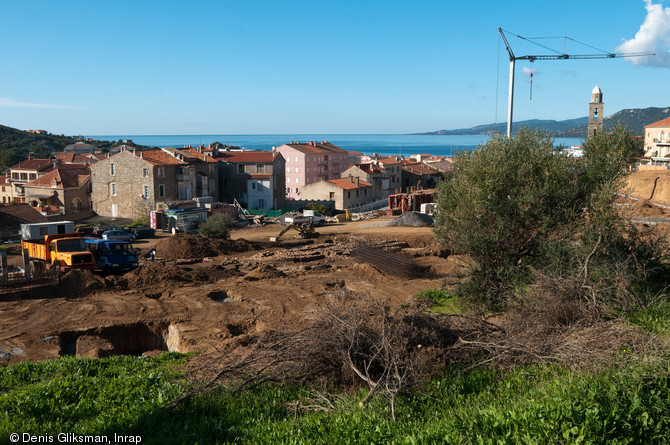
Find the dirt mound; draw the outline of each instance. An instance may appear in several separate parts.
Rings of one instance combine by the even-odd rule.
[[[188,283],[193,282],[205,282],[209,281],[207,274],[203,271],[196,272],[170,263],[148,263],[130,272],[126,273],[123,277],[129,288],[134,288],[150,286],[160,289],[166,286],[173,287],[176,282]]]
[[[214,241],[199,235],[179,234],[162,240],[156,243],[156,256],[160,258],[170,259],[185,258],[202,258],[210,256],[216,256],[218,253],[214,246]]]
[[[160,258],[169,259],[197,259],[214,256],[228,254],[232,252],[244,252],[258,249],[258,246],[244,239],[230,240],[223,240],[209,239],[199,235],[179,234],[162,240],[156,243],[156,256]]]
[[[389,225],[396,226],[405,226],[418,227],[431,226],[435,223],[432,217],[428,215],[413,211],[401,215],[393,220]]]
[[[250,281],[254,281],[273,278],[278,278],[285,277],[286,274],[278,270],[274,267],[270,265],[261,265],[250,272],[244,276],[244,280]]]
[[[64,275],[60,281],[60,285],[59,286],[63,295],[67,297],[78,297],[89,293],[93,291],[102,289],[106,287],[105,280],[91,271],[82,269],[73,269]]]
[[[637,216],[650,217],[664,217],[665,213],[662,208],[657,206],[653,204],[647,200],[639,200],[634,203],[632,207],[633,210]]]

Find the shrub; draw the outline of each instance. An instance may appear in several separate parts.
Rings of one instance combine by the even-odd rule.
[[[213,215],[200,225],[199,232],[203,237],[218,239],[228,239],[230,236],[229,229],[233,222],[232,216],[224,213],[219,213],[214,215]]]
[[[475,151],[459,154],[454,163],[454,174],[440,185],[438,193],[438,214],[435,231],[437,236],[448,248],[471,256],[478,264],[472,280],[460,287],[459,293],[491,308],[500,309],[535,279],[538,270],[543,275],[570,282],[571,286],[556,286],[570,292],[572,298],[582,298],[594,304],[623,309],[644,304],[643,294],[656,292],[663,287],[660,246],[654,237],[640,236],[636,228],[625,220],[613,203],[622,187],[627,157],[631,151],[631,136],[619,125],[612,134],[601,133],[585,143],[583,160],[572,158],[559,149],[555,150],[549,137],[539,132],[523,128],[511,140],[499,134]]]

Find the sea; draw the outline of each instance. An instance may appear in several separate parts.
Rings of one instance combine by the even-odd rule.
[[[349,151],[358,151],[367,155],[377,154],[382,155],[397,155],[407,157],[417,154],[425,153],[450,157],[464,150],[472,150],[487,142],[489,136],[481,135],[417,135],[395,134],[263,134],[259,135],[96,135],[86,136],[97,140],[122,141],[130,139],[136,144],[152,147],[172,147],[179,148],[188,145],[195,146],[203,144],[207,145],[214,142],[237,146],[249,150],[268,150],[289,142],[326,141]],[[569,147],[582,144],[583,140],[579,138],[555,138],[554,143],[555,147],[562,146]]]

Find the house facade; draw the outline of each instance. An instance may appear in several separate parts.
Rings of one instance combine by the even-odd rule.
[[[301,195],[303,200],[327,201],[325,200],[333,201],[336,210],[353,209],[373,201],[372,184],[360,180],[359,178],[351,176],[352,177],[324,180],[309,184],[303,187]]]
[[[0,175],[0,203],[4,204],[8,204],[12,202],[11,183],[7,175]]]
[[[63,215],[74,216],[91,211],[90,171],[87,165],[64,164],[58,166],[52,171],[24,185],[26,203],[33,207],[38,208],[41,213],[48,215]]]
[[[645,128],[644,147],[645,153],[644,157],[652,160],[666,163],[670,162],[670,118],[667,118],[648,125]]]
[[[305,143],[291,143],[282,145],[273,149],[285,158],[285,181],[286,197],[290,199],[304,199],[300,191],[304,186],[325,180],[336,179],[340,177],[340,173],[349,166],[349,152],[326,141],[317,142],[310,141]]]
[[[285,206],[285,159],[279,152],[261,151],[215,151],[212,156],[221,163],[222,174],[220,182],[222,198],[231,203],[235,200],[250,209],[278,209]]]
[[[11,201],[17,203],[26,203],[25,196],[24,185],[29,182],[34,180],[50,172],[56,168],[58,161],[54,159],[39,159],[29,157],[29,158],[14,165],[9,168],[9,178],[8,180],[11,184]]]

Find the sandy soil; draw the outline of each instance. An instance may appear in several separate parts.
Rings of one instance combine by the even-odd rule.
[[[467,259],[447,255],[437,244],[429,227],[383,227],[391,217],[319,227],[319,238],[311,240],[296,239],[291,231],[279,243],[270,243],[269,238],[278,234],[282,227],[277,225],[235,230],[231,242],[203,247],[201,239],[184,244],[186,238],[159,237],[136,244],[145,254],[153,244],[157,246],[157,261],[151,264],[143,258],[139,269],[124,275],[104,277],[87,271],[73,271],[66,275],[58,286],[37,288],[22,292],[12,291],[0,294],[0,350],[1,362],[48,359],[70,354],[98,357],[122,353],[137,354],[163,350],[212,352],[244,346],[250,335],[269,329],[300,326],[306,313],[318,308],[325,295],[340,286],[362,291],[383,299],[392,305],[407,301],[418,291],[441,286],[443,282],[456,283],[467,276]],[[417,268],[410,277],[380,271],[374,266],[351,256],[352,248],[362,245],[369,245],[410,260]],[[194,255],[189,246],[195,246],[196,253],[207,251],[207,255]]]

